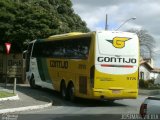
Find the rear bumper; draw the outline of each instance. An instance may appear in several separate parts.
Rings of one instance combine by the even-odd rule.
[[[113,90],[107,89],[103,90],[105,89],[93,89],[93,97],[96,99],[107,99],[111,100],[122,99],[136,99],[138,95],[138,89],[128,89],[130,90],[126,89],[121,90],[115,89],[116,90],[111,89]]]

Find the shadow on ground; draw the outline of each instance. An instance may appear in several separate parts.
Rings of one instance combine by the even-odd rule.
[[[52,101],[53,105],[56,106],[73,106],[77,107],[75,106],[82,107],[109,107],[113,106],[112,107],[122,106],[126,107],[126,105],[121,104],[114,102],[107,101],[93,100],[87,99],[77,98],[75,103],[69,102],[71,101],[64,100],[61,98],[59,92],[58,92],[51,90],[43,88],[38,88],[34,89],[30,88],[28,84],[23,85],[21,84],[22,85],[17,85],[17,92],[19,92],[26,95],[27,96],[40,101],[44,101],[49,102],[47,101]],[[7,89],[12,90],[13,88],[13,86],[7,86]]]

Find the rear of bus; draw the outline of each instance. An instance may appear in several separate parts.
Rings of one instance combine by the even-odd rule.
[[[137,35],[133,33],[124,32],[112,31],[101,31],[97,32],[96,31],[95,54],[95,65],[94,72],[95,72],[94,76],[93,91],[93,95],[97,98],[114,100],[119,99],[131,98],[136,98],[138,95],[138,75],[139,55],[139,41]]]

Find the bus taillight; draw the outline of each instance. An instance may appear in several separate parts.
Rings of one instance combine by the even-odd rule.
[[[145,104],[143,103],[140,108],[140,114],[143,119],[146,115],[147,113],[147,104]]]

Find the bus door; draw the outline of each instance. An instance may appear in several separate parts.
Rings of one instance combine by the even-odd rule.
[[[30,60],[31,54],[33,43],[29,44],[27,51],[26,52],[26,53],[23,54],[27,54],[26,57],[26,72],[29,72],[30,66]]]

